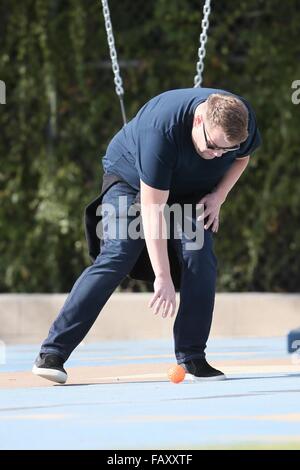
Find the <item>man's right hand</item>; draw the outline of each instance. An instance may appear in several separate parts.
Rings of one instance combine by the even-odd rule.
[[[155,307],[154,312],[156,316],[162,308],[162,317],[166,318],[170,310],[170,316],[173,317],[176,312],[176,294],[173,282],[171,276],[167,275],[163,275],[155,278],[154,285],[154,294],[149,304],[149,308]]]

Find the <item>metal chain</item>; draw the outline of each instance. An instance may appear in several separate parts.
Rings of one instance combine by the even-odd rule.
[[[114,75],[115,90],[120,102],[122,116],[124,124],[127,122],[124,101],[123,100],[124,92],[122,79],[120,74],[120,70],[117,55],[109,9],[108,0],[101,0],[102,2],[103,13],[109,48],[112,66],[112,68]],[[204,60],[206,53],[207,33],[209,26],[209,18],[211,11],[211,0],[206,0],[203,8],[202,31],[200,35],[200,46],[198,50],[198,54],[199,60],[196,66],[197,73],[194,78],[194,87],[200,87],[202,83],[202,76],[204,68]]]
[[[121,78],[119,65],[117,55],[114,38],[108,2],[107,0],[101,0],[102,2],[103,13],[105,24],[106,31],[107,35],[107,40],[109,48],[111,61],[112,65],[112,68],[114,75],[115,90],[118,97],[120,101],[121,111],[124,124],[127,122],[125,108],[123,99],[124,93],[122,78]]]
[[[211,0],[206,0],[203,9],[203,17],[201,25],[202,25],[202,31],[200,35],[200,46],[198,50],[198,54],[199,60],[196,67],[197,73],[194,78],[194,87],[200,87],[202,83],[202,76],[204,68],[204,60],[206,53],[206,43],[208,38],[207,33],[209,26],[209,18],[211,10]]]

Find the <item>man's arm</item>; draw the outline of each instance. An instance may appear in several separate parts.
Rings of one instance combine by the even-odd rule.
[[[152,266],[156,277],[161,276],[170,276],[170,268],[167,249],[167,239],[161,236],[163,233],[166,234],[166,223],[162,213],[162,211],[158,212],[158,206],[163,207],[167,202],[169,195],[169,190],[159,190],[149,186],[140,179],[141,197],[141,211],[145,240]],[[152,235],[156,235],[160,235],[155,239]]]
[[[248,164],[250,156],[247,156],[239,159],[236,159],[229,169],[225,174],[222,179],[212,192],[208,194],[201,199],[198,204],[205,204],[205,209],[202,215],[198,217],[198,220],[203,220],[207,217],[209,218],[203,228],[208,229],[212,226],[212,231],[217,233],[219,226],[219,214],[221,206],[225,201],[228,194],[240,177],[244,171]]]
[[[146,184],[140,179],[141,197],[141,214],[145,240],[151,262],[155,275],[154,290],[154,294],[149,304],[150,308],[155,306],[155,314],[159,313],[162,306],[162,316],[166,318],[171,308],[171,316],[174,316],[176,309],[176,294],[171,275],[170,268],[167,245],[167,236],[166,223],[163,210],[169,195],[169,190],[158,190]],[[157,210],[160,206],[162,210]]]
[[[225,174],[223,178],[215,188],[213,192],[218,194],[223,204],[226,199],[228,194],[233,187],[236,183],[246,168],[249,162],[250,156],[248,156],[241,158],[236,158],[236,159],[230,168]]]

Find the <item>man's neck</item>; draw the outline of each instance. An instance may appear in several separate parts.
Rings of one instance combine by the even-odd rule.
[[[194,115],[194,119],[198,116],[205,116],[207,104],[206,105],[206,101],[205,101],[201,103],[196,107]]]

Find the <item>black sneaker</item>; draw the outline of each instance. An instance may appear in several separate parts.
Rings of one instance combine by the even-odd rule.
[[[200,359],[195,359],[188,361],[182,365],[185,369],[187,373],[187,378],[197,382],[200,381],[210,381],[225,380],[226,378],[224,373],[214,368],[208,364],[205,358],[198,358]]]
[[[50,353],[40,353],[38,356],[32,369],[32,373],[36,375],[54,382],[62,384],[66,383],[67,377],[67,373],[63,367],[64,361],[60,356]]]

